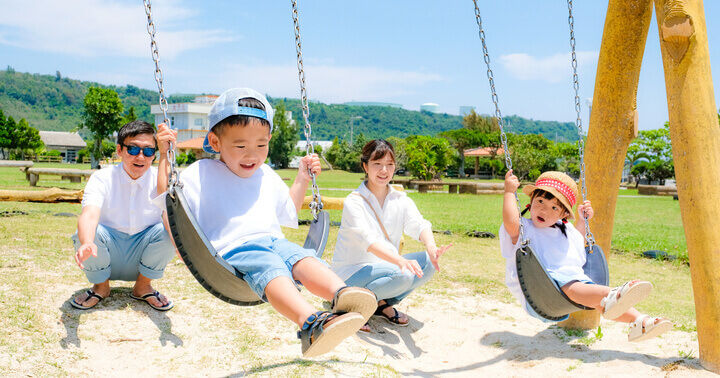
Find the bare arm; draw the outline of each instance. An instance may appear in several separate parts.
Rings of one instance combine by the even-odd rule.
[[[162,124],[158,125],[158,130],[157,134],[159,155],[158,166],[157,191],[158,194],[164,193],[167,189],[168,183],[169,169],[170,165],[167,157],[167,153],[169,149],[169,144],[175,142],[176,140],[177,131],[169,129],[163,122]]]
[[[317,177],[321,172],[321,166],[317,154],[313,154],[311,155],[307,155],[301,159],[300,165],[298,169],[299,171],[293,184],[290,188],[289,194],[295,205],[298,213],[302,207],[307,189],[311,179],[307,169],[310,169]]]
[[[76,252],[75,257],[76,262],[80,268],[84,268],[83,262],[91,256],[97,257],[97,247],[94,242],[101,209],[99,207],[92,205],[88,205],[84,207],[78,220],[78,229],[77,234],[81,245]]]
[[[439,273],[440,269],[439,264],[439,259],[452,245],[452,243],[446,246],[437,247],[435,239],[431,229],[424,229],[421,233],[419,239],[425,246],[431,261],[435,268]]]
[[[519,236],[519,232],[520,220],[517,206],[516,193],[520,185],[518,178],[513,173],[510,169],[505,176],[505,191],[503,199],[503,224],[506,230],[511,237],[512,243],[516,243]]]

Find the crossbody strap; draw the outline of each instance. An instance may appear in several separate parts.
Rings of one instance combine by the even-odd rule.
[[[371,210],[375,216],[383,232],[385,237],[388,241],[392,243],[384,226],[378,215],[370,202],[367,198],[356,192],[351,193],[358,196],[359,196],[368,204]]]

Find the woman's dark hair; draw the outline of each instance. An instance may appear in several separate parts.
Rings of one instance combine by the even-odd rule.
[[[381,139],[376,139],[370,141],[366,143],[362,150],[361,161],[361,165],[366,164],[371,160],[377,160],[383,158],[389,153],[394,163],[395,160],[394,149],[392,145],[385,140]]]
[[[216,124],[211,131],[220,137],[225,128],[229,126],[245,126],[249,123],[251,119],[255,119],[261,122],[265,126],[271,129],[270,121],[252,116],[240,115],[234,115],[226,118]],[[243,107],[255,108],[266,111],[265,106],[258,100],[254,98],[243,98],[238,101],[238,106]]]
[[[552,200],[556,198],[553,194],[544,190],[540,189],[535,189],[531,195],[531,203],[537,197],[541,197],[548,200]],[[559,228],[563,235],[567,238],[566,228],[567,228],[565,219],[563,219],[551,227],[555,227]],[[530,209],[531,205],[529,203],[521,213],[521,216],[524,216]],[[562,204],[561,207],[565,208]],[[567,209],[564,210],[567,211]]]
[[[122,146],[127,138],[131,138],[143,134],[148,134],[152,135],[157,145],[156,132],[154,126],[149,123],[145,121],[140,120],[136,120],[123,125],[118,132],[117,139],[117,143]]]

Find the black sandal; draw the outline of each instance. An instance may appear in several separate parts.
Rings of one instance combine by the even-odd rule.
[[[358,313],[332,313],[328,311],[318,311],[310,316],[304,323],[300,331],[298,331],[298,337],[301,341],[303,357],[313,357],[321,355],[330,351],[346,338],[356,333],[362,326],[365,322],[364,318]]]
[[[389,322],[396,325],[403,327],[409,325],[409,321],[405,323],[401,323],[399,313],[392,305],[387,303],[378,306],[374,314],[376,316],[380,316]],[[388,316],[382,311],[387,308],[392,308],[394,312],[394,316]]]

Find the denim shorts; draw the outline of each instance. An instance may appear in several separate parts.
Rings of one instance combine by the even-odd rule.
[[[263,301],[267,301],[265,294],[265,288],[269,282],[275,278],[283,276],[293,280],[292,269],[295,263],[307,257],[311,257],[327,265],[324,261],[315,257],[315,251],[311,249],[306,249],[285,239],[269,236],[265,236],[247,242],[223,255],[223,259],[244,275],[243,277],[250,287]]]

